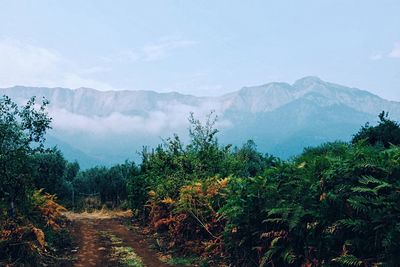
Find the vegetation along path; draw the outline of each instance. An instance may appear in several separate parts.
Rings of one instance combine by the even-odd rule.
[[[72,222],[72,234],[78,245],[76,261],[73,265],[77,267],[96,266],[133,266],[138,267],[143,266],[150,267],[154,266],[161,267],[166,267],[170,266],[159,259],[159,255],[154,251],[149,249],[145,237],[128,229],[122,222],[122,218],[128,214],[121,213],[81,213],[79,214],[71,213],[67,215]]]

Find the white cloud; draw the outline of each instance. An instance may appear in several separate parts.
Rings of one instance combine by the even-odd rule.
[[[81,70],[69,61],[61,56],[58,52],[26,43],[11,39],[0,39],[0,87],[11,87],[17,85],[56,87],[66,87],[70,88],[89,87],[95,88],[101,90],[111,90],[112,86],[87,77],[90,74],[100,70],[99,67],[95,68],[89,68]]]
[[[371,55],[370,58],[372,60],[381,60],[385,58],[399,58],[400,60],[400,42],[396,43],[395,43],[391,51],[389,52],[381,53],[383,52],[378,52]]]
[[[58,64],[60,64],[61,60],[60,56],[53,52],[43,48],[37,47],[14,40],[2,40],[0,43],[0,80],[1,86],[12,86],[18,84],[27,84],[36,83],[44,78],[48,79],[46,74],[55,72]]]
[[[195,43],[194,41],[184,40],[169,40],[171,41],[166,41],[150,44],[147,45],[142,48],[143,54],[143,59],[146,61],[155,61],[160,60],[166,57],[168,53],[169,53],[175,49],[188,47],[194,45]]]
[[[99,57],[99,59],[106,63],[112,63],[117,62],[115,63],[129,62],[133,62],[141,60],[142,56],[139,52],[140,51],[130,50],[123,50],[112,54],[107,56],[103,56]]]
[[[392,58],[400,58],[400,42],[398,43],[396,43],[393,48],[391,52],[390,52],[388,56]]]
[[[113,62],[130,62],[143,61],[147,62],[156,61],[162,60],[168,57],[172,52],[182,48],[186,48],[192,46],[196,44],[196,42],[190,40],[178,39],[164,38],[160,41],[151,43],[145,45],[141,47],[125,50],[123,50],[111,55],[100,57],[103,61],[108,63]]]
[[[114,112],[105,116],[101,116],[95,115],[89,116],[69,111],[67,109],[56,106],[50,106],[49,114],[53,119],[53,128],[64,133],[82,133],[92,135],[99,137],[113,135],[129,135],[133,136],[137,135],[156,136],[164,136],[181,131],[185,132],[189,125],[187,118],[192,111],[198,119],[204,120],[211,110],[215,110],[216,114],[222,116],[223,106],[213,101],[206,101],[199,105],[187,105],[173,101],[166,102],[162,101],[157,103],[156,108],[145,115],[126,115],[118,112]],[[218,120],[217,128],[227,128],[233,126],[230,121],[220,117]]]
[[[69,132],[82,132],[88,134],[100,135],[117,134],[156,134],[161,132],[161,129],[165,128],[167,121],[164,113],[156,112],[150,113],[148,119],[140,116],[129,116],[118,113],[114,113],[104,117],[100,116],[87,116],[70,112],[64,109],[51,109],[49,112],[50,116],[53,117],[53,129]]]

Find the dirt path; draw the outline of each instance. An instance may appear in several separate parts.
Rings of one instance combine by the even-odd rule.
[[[93,216],[89,214],[71,214],[68,216],[72,221],[72,234],[78,244],[77,260],[73,265],[77,267],[96,266],[135,266],[158,267],[166,267],[171,266],[160,261],[156,252],[149,249],[147,242],[142,236],[135,234],[124,226],[118,218],[103,216]],[[126,262],[121,262],[121,258],[126,258]]]
[[[100,249],[99,238],[96,232],[97,227],[98,227],[100,222],[92,220],[86,219],[80,219],[73,222],[72,234],[74,238],[77,242],[79,247],[78,252],[78,259],[74,265],[74,266],[78,267],[91,266],[101,266],[99,263],[103,262],[106,257],[105,252]]]

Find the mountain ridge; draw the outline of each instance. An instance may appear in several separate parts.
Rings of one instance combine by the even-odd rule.
[[[93,159],[98,159],[99,164],[115,163],[130,158],[138,159],[134,154],[144,145],[153,146],[160,142],[160,137],[167,137],[175,133],[185,136],[188,125],[187,118],[191,111],[197,117],[203,120],[212,109],[220,117],[217,126],[222,131],[221,140],[238,145],[249,139],[254,139],[259,145],[261,151],[275,154],[286,158],[300,152],[303,146],[341,139],[345,141],[351,139],[351,134],[368,121],[373,121],[382,110],[388,111],[393,119],[400,119],[400,102],[389,101],[367,91],[328,82],[314,76],[307,76],[296,81],[292,84],[280,82],[273,82],[257,86],[247,86],[235,91],[219,96],[205,96],[201,97],[173,92],[161,93],[143,90],[104,91],[88,88],[71,89],[58,87],[54,88],[18,86],[0,89],[0,95],[6,94],[20,104],[32,96],[45,97],[50,101],[49,114],[54,118],[52,134],[68,150],[69,159],[73,159],[73,151],[78,151],[79,158],[86,158],[82,153],[87,154],[88,166],[93,165]],[[301,146],[291,145],[293,149],[284,144],[296,144],[296,139]],[[282,152],[282,146],[287,150]]]
[[[63,87],[44,87],[17,85],[10,87],[0,88],[1,91],[10,90],[26,89],[31,90],[31,89],[38,90],[48,90],[52,91],[63,90],[73,92],[88,91],[95,92],[101,94],[108,94],[115,93],[119,94],[134,93],[146,93],[160,95],[170,95],[186,97],[198,98],[202,99],[213,98],[219,98],[228,96],[248,89],[253,90],[259,88],[272,87],[270,86],[278,85],[286,87],[290,87],[295,89],[304,87],[304,84],[311,83],[311,84],[320,83],[327,84],[333,87],[341,87],[355,91],[362,93],[385,100],[391,102],[399,102],[392,100],[388,100],[381,97],[366,90],[364,90],[354,87],[348,87],[335,83],[323,81],[323,80],[316,76],[307,76],[297,80],[291,84],[284,82],[271,82],[259,85],[248,86],[244,86],[238,90],[226,93],[216,96],[199,96],[192,94],[186,94],[174,91],[166,92],[158,92],[154,90],[99,90],[94,88],[84,87],[74,88],[74,89]],[[300,84],[303,84],[301,87]]]

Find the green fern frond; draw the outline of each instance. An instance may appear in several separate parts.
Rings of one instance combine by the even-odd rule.
[[[342,220],[337,221],[338,225],[351,230],[354,232],[363,233],[367,230],[365,229],[368,224],[363,220],[355,219],[344,219]]]
[[[374,189],[366,187],[353,187],[352,190],[353,192],[358,193],[366,193],[377,194],[377,193]]]
[[[296,255],[295,255],[293,250],[289,248],[284,251],[282,256],[284,261],[285,262],[289,264],[293,264],[294,263],[296,259]]]
[[[352,208],[358,212],[367,212],[369,209],[369,207],[360,201],[360,198],[354,197],[350,198],[347,201]]]
[[[349,254],[347,255],[343,255],[339,257],[332,259],[332,261],[342,265],[345,266],[362,266],[363,262],[353,255],[349,255]]]
[[[260,265],[258,266],[265,266],[270,260],[271,262],[272,257],[275,255],[278,250],[278,249],[279,248],[276,247],[272,248],[268,249],[268,250],[263,256],[260,262]]]
[[[371,176],[364,176],[359,179],[359,182],[365,185],[367,185],[371,183],[374,184],[380,184],[384,183],[383,181]]]

